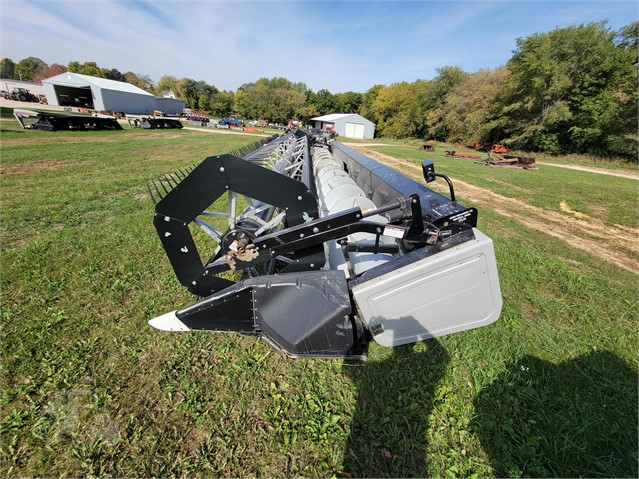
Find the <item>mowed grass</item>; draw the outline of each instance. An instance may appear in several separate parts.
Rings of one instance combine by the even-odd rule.
[[[598,219],[610,225],[621,225],[637,229],[639,220],[637,206],[638,196],[637,181],[620,177],[603,175],[585,171],[569,170],[547,164],[538,165],[537,169],[527,170],[516,168],[491,167],[480,164],[487,157],[486,153],[447,145],[437,146],[434,152],[420,151],[416,146],[406,144],[387,146],[369,146],[371,150],[408,160],[420,165],[424,159],[433,159],[437,171],[471,184],[488,189],[503,196],[519,199],[527,203],[550,211],[561,212],[562,202],[572,210]],[[581,161],[579,165],[590,166],[600,169],[606,167],[620,173],[636,172],[636,167],[631,169]],[[452,150],[460,153],[481,155],[482,159],[467,159],[447,157],[446,150]],[[567,162],[561,158],[550,158],[537,156],[537,161],[544,162],[550,161],[561,165]]]
[[[172,334],[150,329],[147,319],[188,304],[193,300],[177,283],[152,225],[153,206],[146,193],[145,180],[252,142],[256,138],[180,131],[144,131],[55,133],[18,131],[12,123],[2,121],[2,211],[2,371],[1,474],[6,477],[60,476],[175,477],[305,476],[310,477],[637,477],[637,277],[486,208],[480,209],[480,228],[494,239],[505,306],[500,319],[492,326],[393,349],[372,345],[367,363],[349,364],[334,360],[290,360],[257,339],[229,334]],[[573,209],[591,202],[614,212],[619,203],[633,209],[625,215],[609,212],[605,221],[635,226],[632,188],[604,179],[596,194],[586,188],[560,192]],[[436,160],[437,170],[503,194],[497,169]],[[562,178],[543,182],[546,170],[525,172],[526,202],[550,208]],[[566,183],[579,172],[560,170]],[[291,321],[305,313],[291,310]]]

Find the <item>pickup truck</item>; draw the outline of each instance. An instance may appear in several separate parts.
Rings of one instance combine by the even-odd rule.
[[[239,126],[243,126],[243,121],[239,119],[231,117],[227,118],[223,118],[219,120],[219,125]]]

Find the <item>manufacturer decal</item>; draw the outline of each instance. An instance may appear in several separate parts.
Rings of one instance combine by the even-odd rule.
[[[454,222],[464,222],[468,217],[472,215],[473,211],[469,209],[461,212],[455,215],[450,217],[450,220]]]

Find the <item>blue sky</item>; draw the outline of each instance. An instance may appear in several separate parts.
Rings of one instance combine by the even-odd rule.
[[[263,77],[283,76],[292,81],[302,81],[315,90],[326,88],[333,92],[365,91],[373,85],[433,78],[438,67],[457,65],[470,72],[505,65],[516,46],[516,38],[571,25],[607,19],[609,27],[616,30],[638,18],[637,2],[633,0],[492,1],[488,0],[451,1],[353,0],[346,2],[321,1],[169,0],[144,1],[124,0],[0,0],[0,55],[17,61],[28,56],[39,57],[47,63],[67,64],[71,61],[96,61],[99,66],[150,75],[155,82],[164,74],[203,80],[219,88],[234,90],[242,84]]]

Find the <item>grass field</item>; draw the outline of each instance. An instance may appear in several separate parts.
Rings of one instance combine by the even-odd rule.
[[[0,474],[4,477],[60,476],[175,477],[418,477],[637,477],[637,181],[551,167],[532,171],[496,169],[417,151],[411,143],[369,148],[409,176],[419,174],[419,160],[433,156],[438,171],[449,175],[457,185],[459,202],[479,209],[481,229],[494,239],[504,301],[502,317],[489,327],[393,349],[372,345],[367,363],[349,364],[335,360],[288,360],[258,339],[222,334],[170,334],[151,329],[146,320],[194,300],[178,285],[152,225],[153,209],[144,181],[256,140],[252,137],[183,131],[47,132],[19,130],[13,122],[1,121],[2,371],[0,404],[2,409]]]

